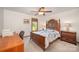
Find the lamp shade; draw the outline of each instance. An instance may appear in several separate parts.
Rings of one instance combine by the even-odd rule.
[[[63,26],[68,27],[72,27],[71,23],[65,23],[65,25]]]
[[[72,27],[71,23],[65,23],[64,27],[66,27],[66,31],[70,31],[70,27]]]
[[[40,12],[37,14],[42,15],[44,14],[44,12]]]

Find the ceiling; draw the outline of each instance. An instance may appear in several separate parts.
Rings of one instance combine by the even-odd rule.
[[[36,11],[41,7],[4,7],[5,9],[9,9],[10,10],[19,12],[24,13],[31,15],[37,14],[35,12],[31,12],[33,11],[37,10]],[[47,13],[50,14],[54,14],[66,11],[78,8],[79,7],[46,7],[47,10],[51,10],[53,12],[51,13]]]

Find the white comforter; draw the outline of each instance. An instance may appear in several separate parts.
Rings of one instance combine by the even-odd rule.
[[[55,40],[59,37],[60,37],[60,35],[58,31],[54,30],[43,30],[39,31],[33,33],[41,35],[45,37],[45,47],[46,49],[49,45],[49,43]]]

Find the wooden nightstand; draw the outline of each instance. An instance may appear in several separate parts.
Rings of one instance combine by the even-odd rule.
[[[61,31],[61,40],[63,41],[67,41],[65,42],[71,43],[76,45],[76,41],[77,43],[76,38],[76,32],[73,32]]]

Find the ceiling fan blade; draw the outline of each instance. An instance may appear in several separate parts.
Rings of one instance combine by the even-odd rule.
[[[48,9],[47,11],[45,7],[42,7],[37,10],[31,11],[37,13],[34,15],[45,15],[45,13],[53,12],[49,10]]]
[[[53,12],[51,11],[43,11],[46,12]]]

